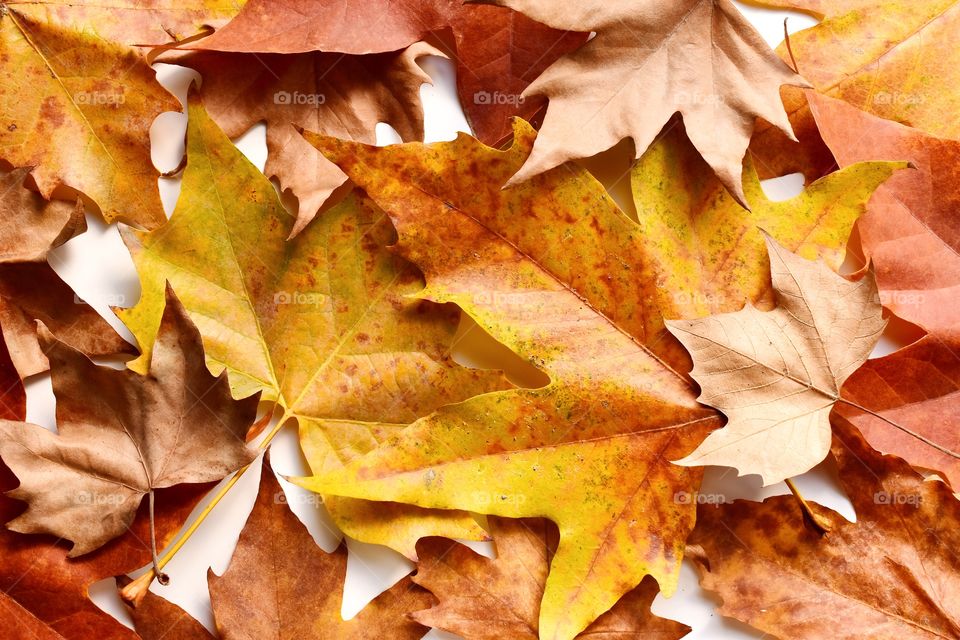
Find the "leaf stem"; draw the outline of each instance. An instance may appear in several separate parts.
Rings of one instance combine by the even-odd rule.
[[[792,479],[786,478],[785,482],[793,495],[799,503],[803,512],[805,518],[817,529],[821,536],[830,531],[830,526],[817,514],[813,511],[810,505],[802,495]]]
[[[152,488],[149,492],[149,522],[150,530],[151,550],[153,565],[153,570],[160,584],[165,585],[169,583],[169,576],[162,572],[157,551],[155,523],[155,493]]]
[[[837,400],[846,404],[858,410],[873,416],[883,421],[909,435],[930,446],[944,454],[960,460],[960,453],[953,451],[898,423],[877,412],[855,402],[842,397]]]
[[[166,584],[162,570],[180,550],[198,529],[214,509],[230,490],[251,467],[252,463],[240,468],[216,493],[196,518],[176,541],[173,545],[168,548],[161,557],[157,559],[155,537],[152,541],[154,558],[153,565],[143,575],[127,584],[120,592],[122,599],[133,606],[139,605],[154,579],[158,578],[161,584]],[[265,437],[258,446],[261,451],[268,448],[273,439],[292,415],[289,411],[285,410],[277,423]],[[150,503],[151,533],[153,537],[153,491],[150,495]]]
[[[797,62],[794,56],[790,39],[790,36],[787,25],[788,23],[788,17],[784,17],[784,34],[785,42],[791,61],[792,61],[793,71],[799,75],[799,71]]]

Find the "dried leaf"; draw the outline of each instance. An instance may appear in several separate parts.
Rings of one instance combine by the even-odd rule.
[[[468,640],[538,640],[538,613],[551,557],[556,547],[556,529],[543,520],[511,520],[492,517],[488,521],[496,543],[497,558],[492,560],[475,553],[459,543],[433,538],[419,543],[421,561],[412,581],[432,592],[440,601],[439,605],[413,614],[413,618],[422,624],[454,633]],[[677,640],[691,630],[685,625],[654,616],[649,608],[658,591],[655,583],[649,576],[635,589],[624,596],[615,606],[587,628],[578,638],[644,638],[650,640]]]
[[[30,509],[7,525],[19,533],[49,533],[74,542],[69,556],[78,556],[95,550],[128,530],[143,496],[155,489],[181,484],[216,481],[252,460],[255,454],[244,442],[245,433],[256,417],[258,397],[233,401],[225,375],[215,379],[205,368],[199,334],[169,288],[166,306],[151,361],[150,376],[95,365],[82,354],[41,329],[41,338],[51,363],[59,435],[32,424],[0,421],[0,454],[22,483],[10,496],[28,502]]]
[[[646,254],[653,271],[649,278],[647,322],[651,336],[646,342],[679,370],[689,371],[689,354],[666,332],[662,318],[689,319],[741,309],[746,299],[760,309],[771,309],[774,298],[762,228],[787,249],[807,259],[822,259],[832,270],[839,270],[846,256],[847,242],[855,222],[867,210],[867,202],[876,188],[905,163],[861,162],[826,176],[789,200],[774,202],[766,198],[751,162],[745,164],[744,192],[751,209],[747,211],[732,198],[686,138],[681,123],[674,124],[648,150],[632,170],[631,183]]]
[[[515,115],[530,119],[543,109],[546,100],[538,98],[521,98],[524,88],[557,58],[586,42],[587,34],[555,30],[503,8],[465,4],[460,0],[430,0],[396,3],[387,0],[356,2],[352,0],[250,0],[234,20],[211,36],[193,44],[190,48],[226,52],[279,53],[287,54],[317,51],[352,54],[367,54],[397,51],[445,30],[452,30],[454,47],[448,54],[456,62],[457,88],[467,119],[478,138],[492,144],[510,134],[509,117]],[[305,128],[318,132],[323,129],[305,124]]]
[[[102,355],[133,352],[133,348],[125,341],[55,273],[46,261],[49,250],[62,244],[86,228],[82,204],[45,200],[38,194],[25,188],[24,181],[31,170],[24,168],[0,173],[0,303],[0,330],[8,348],[12,364],[21,379],[47,370],[48,363],[37,341],[36,321],[40,320],[63,340],[88,355]]]
[[[449,355],[458,317],[457,310],[407,298],[422,287],[422,277],[413,267],[384,248],[395,236],[386,216],[359,193],[349,197],[288,242],[294,219],[282,206],[271,183],[236,148],[206,114],[196,97],[191,100],[187,164],[180,200],[169,223],[154,233],[129,233],[126,238],[141,278],[142,297],[136,306],[119,314],[149,355],[158,320],[164,281],[170,280],[204,337],[208,365],[215,371],[228,369],[235,396],[261,391],[303,425],[316,421],[345,421],[345,429],[328,431],[334,450],[347,446],[353,422],[407,425],[436,407],[508,385],[498,372],[471,370],[457,365]],[[418,509],[404,508],[400,518],[367,531],[350,509],[368,510],[370,506],[345,503],[333,509],[346,533],[361,540],[386,544],[412,557],[416,539],[435,522],[446,523],[430,533],[482,540],[487,535],[468,513],[427,514]]]
[[[839,398],[841,385],[867,358],[885,326],[873,275],[869,273],[854,283],[832,272],[825,264],[811,262],[794,255],[767,237],[776,307],[765,313],[748,304],[743,310],[696,320],[669,321],[666,325],[690,352],[695,366],[691,374],[703,389],[699,401],[725,412],[729,424],[710,435],[693,453],[676,463],[683,465],[722,465],[736,468],[741,474],[758,473],[766,486],[807,471],[826,457],[831,441],[829,414]]]
[[[142,505],[129,530],[97,551],[76,559],[67,559],[67,546],[54,537],[18,534],[0,526],[0,589],[7,601],[0,604],[19,608],[18,613],[10,614],[22,620],[25,610],[68,640],[137,640],[138,636],[92,602],[88,595],[88,587],[97,581],[137,569],[151,560],[149,522],[146,505]],[[162,546],[169,542],[210,486],[205,485],[186,485],[157,491],[155,520],[158,544]],[[0,495],[0,522],[5,522],[18,515],[26,505],[5,495]],[[0,490],[6,491],[17,486],[17,479],[4,465],[0,464]],[[29,635],[13,635],[16,639],[33,637]]]
[[[562,538],[546,584],[540,615],[541,635],[551,639],[572,639],[650,574],[667,594],[674,590],[685,538],[693,523],[694,507],[673,495],[696,490],[701,473],[668,463],[691,449],[718,422],[715,414],[698,405],[687,382],[643,347],[644,325],[638,280],[650,273],[632,250],[643,245],[634,223],[617,209],[600,184],[574,165],[548,173],[515,189],[503,190],[498,186],[522,164],[534,139],[529,126],[518,121],[513,148],[501,153],[466,136],[436,145],[411,144],[379,148],[317,136],[307,138],[334,161],[392,217],[400,236],[395,249],[425,270],[428,287],[416,296],[437,302],[455,302],[488,333],[550,376],[547,387],[490,393],[442,408],[402,431],[379,448],[343,467],[300,482],[317,492],[446,508],[456,508],[509,517],[546,516],[558,524]]]
[[[32,174],[42,195],[48,199],[61,184],[84,193],[98,205],[106,221],[119,219],[154,228],[165,220],[156,183],[158,175],[151,161],[148,132],[153,121],[162,111],[179,110],[179,103],[156,82],[155,73],[135,48],[98,37],[94,25],[103,12],[70,14],[67,3],[25,3],[5,2],[0,13],[0,98],[5,106],[0,121],[0,158],[16,166],[33,167]],[[125,16],[138,16],[136,11],[126,11]]]
[[[882,358],[869,360],[847,380],[842,389],[844,397],[883,417],[843,404],[836,409],[858,428],[872,446],[882,452],[897,455],[913,465],[937,471],[955,487],[960,487],[960,460],[942,452],[890,425],[887,421],[893,421],[953,451],[960,449],[960,431],[956,427],[956,417],[960,410],[960,340],[953,336],[940,338],[930,334],[919,341]]]
[[[264,170],[268,176],[276,176],[282,189],[289,189],[299,198],[299,215],[291,234],[296,235],[310,222],[323,204],[346,180],[346,176],[300,136],[296,128],[306,128],[349,139],[372,143],[376,141],[375,126],[379,122],[390,124],[405,140],[423,139],[423,114],[419,96],[420,86],[431,81],[415,61],[435,50],[419,43],[402,52],[367,56],[348,56],[330,53],[305,53],[296,55],[199,53],[178,62],[198,71],[203,78],[201,94],[205,108],[227,135],[235,139],[259,121],[267,124],[267,161]]]
[[[840,481],[857,511],[857,523],[848,522],[839,514],[814,504],[817,513],[831,523],[831,530],[822,536],[805,525],[799,505],[791,496],[770,497],[761,504],[745,501],[701,508],[691,543],[702,547],[702,553],[691,553],[702,570],[701,585],[724,598],[719,611],[784,640],[907,640],[957,637],[960,633],[960,560],[954,551],[960,543],[960,505],[947,486],[937,481],[926,481],[900,459],[874,452],[854,429],[841,421],[835,424],[833,451],[840,469]]]
[[[960,332],[960,308],[956,303],[960,287],[960,228],[957,223],[957,213],[960,209],[960,182],[956,179],[960,162],[960,142],[935,138],[913,129],[868,115],[842,102],[811,93],[810,97],[814,115],[825,140],[842,167],[866,158],[910,160],[917,170],[901,172],[878,190],[866,214],[857,225],[865,255],[874,263],[883,304],[898,316],[936,333]]]
[[[741,183],[742,163],[757,116],[761,117],[793,137],[779,94],[781,85],[808,86],[804,80],[779,60],[730,0],[633,0],[613,4],[602,1],[493,0],[489,3],[510,7],[553,28],[597,33],[596,37],[547,68],[524,92],[525,96],[544,96],[550,100],[540,136],[528,161],[508,184],[514,184],[573,159],[589,157],[613,147],[624,138],[631,137],[639,158],[674,114],[680,113],[691,141],[728,190],[740,203],[746,203]]]
[[[429,630],[409,619],[406,614],[433,603],[432,596],[405,578],[372,601],[353,619],[344,622],[341,617],[341,597],[346,571],[347,554],[344,545],[329,555],[318,547],[309,533],[287,506],[281,488],[266,464],[261,473],[260,490],[252,512],[242,533],[227,571],[221,576],[208,572],[211,599],[218,630],[223,640],[301,638],[336,638],[340,640],[365,640],[369,638],[389,638],[393,640],[418,640]]]

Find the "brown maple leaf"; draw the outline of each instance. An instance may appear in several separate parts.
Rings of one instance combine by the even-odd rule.
[[[677,111],[681,114],[689,138],[726,187],[746,207],[741,181],[741,166],[757,116],[793,136],[779,93],[781,85],[809,86],[777,57],[730,0],[633,0],[611,4],[602,0],[489,0],[493,4],[510,7],[556,29],[596,32],[596,37],[547,68],[525,91],[524,96],[545,96],[549,102],[541,133],[529,159],[508,184],[514,184],[572,159],[585,158],[607,150],[625,138],[632,138],[638,159]]]
[[[397,3],[386,0],[285,0],[250,0],[234,20],[211,36],[193,44],[192,48],[216,51],[290,54],[317,51],[357,54],[383,53],[400,50],[416,42],[449,30],[453,36],[453,48],[433,39],[456,62],[458,93],[468,121],[478,138],[491,145],[510,134],[509,116],[518,115],[530,121],[544,107],[545,99],[520,97],[524,90],[543,70],[558,58],[586,41],[588,34],[552,29],[524,16],[499,7],[465,4],[460,0],[425,0]]]
[[[34,638],[27,633],[5,635],[11,629],[37,631],[42,639],[63,637],[69,640],[137,640],[138,636],[90,600],[87,588],[97,581],[135,570],[151,559],[150,522],[147,505],[142,505],[128,531],[96,551],[80,558],[68,559],[68,546],[52,536],[25,535],[0,527],[0,597],[0,619],[3,623],[0,637]],[[181,485],[157,491],[154,521],[158,544],[168,543],[211,485]],[[21,514],[25,504],[6,495],[0,495],[0,522],[5,522]],[[17,487],[17,478],[0,462],[0,492]]]
[[[221,576],[208,572],[211,599],[218,630],[224,640],[247,638],[334,638],[340,640],[364,640],[368,638],[389,638],[393,640],[419,640],[428,629],[407,618],[406,613],[427,607],[434,602],[431,595],[405,578],[372,601],[353,619],[344,622],[341,617],[341,598],[346,571],[347,551],[343,545],[330,555],[319,548],[307,530],[290,510],[267,459],[262,469],[258,496],[226,572]]]
[[[768,485],[805,472],[821,461],[829,451],[831,437],[829,414],[839,398],[841,384],[866,360],[886,325],[871,272],[854,283],[834,273],[824,263],[807,261],[788,251],[766,236],[776,307],[764,313],[749,304],[744,310],[693,320],[668,321],[667,326],[690,352],[695,366],[691,374],[701,387],[700,402],[723,411],[730,420],[725,427],[710,434],[693,453],[676,463],[684,465],[723,465],[737,468],[741,474],[758,473]]]
[[[418,543],[419,562],[413,581],[432,592],[441,602],[433,608],[411,614],[414,619],[425,625],[454,633],[468,640],[537,640],[539,611],[550,561],[555,551],[559,536],[554,526],[542,519],[510,519],[490,517],[488,523],[496,545],[497,558],[489,559],[456,542],[431,537]],[[676,640],[691,630],[685,625],[658,617],[650,613],[650,606],[658,591],[655,581],[648,577],[637,588],[623,596],[611,610],[601,616],[577,637],[581,638],[646,638],[650,640]]]
[[[41,328],[41,336],[50,363],[53,388],[57,401],[58,436],[37,425],[7,421],[0,422],[0,455],[22,482],[10,496],[29,502],[29,509],[7,525],[20,533],[49,533],[72,541],[71,557],[91,552],[129,529],[142,498],[155,489],[181,484],[216,481],[252,460],[255,454],[243,439],[256,416],[258,394],[241,401],[232,400],[226,376],[213,377],[205,366],[200,336],[169,287],[166,307],[147,376],[97,365]]]
[[[725,505],[700,507],[689,554],[701,569],[701,585],[723,597],[719,611],[784,640],[905,640],[960,637],[960,557],[955,553],[960,543],[960,504],[945,483],[925,479],[902,460],[873,451],[856,430],[841,418],[834,423],[833,455],[839,467],[840,481],[856,511],[856,522],[849,522],[839,514],[815,504],[809,505],[831,528],[824,535],[806,525],[799,503],[791,496],[777,496],[760,503],[740,501]]]
[[[21,379],[47,370],[48,364],[37,340],[36,320],[40,320],[63,340],[88,355],[103,355],[134,352],[133,347],[119,336],[95,310],[83,302],[47,263],[48,252],[86,229],[81,202],[49,201],[24,186],[30,172],[28,168],[0,172],[0,330],[7,345],[12,366]]]
[[[215,636],[209,633],[206,628],[177,605],[150,591],[146,591],[136,603],[123,600],[125,608],[132,617],[137,634],[144,640],[214,640]],[[121,589],[132,582],[127,576],[118,576],[116,585]]]

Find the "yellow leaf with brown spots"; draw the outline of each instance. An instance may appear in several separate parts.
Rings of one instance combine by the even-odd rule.
[[[63,19],[67,3],[7,3],[0,3],[0,121],[0,159],[19,167],[33,167],[32,174],[42,195],[48,199],[59,185],[80,191],[95,202],[108,222],[118,219],[151,228],[161,225],[165,219],[157,187],[158,174],[151,162],[149,132],[153,120],[163,111],[179,110],[180,104],[156,82],[155,74],[137,48],[100,37],[88,21],[74,14],[74,23]]]
[[[718,180],[685,135],[683,125],[677,122],[656,141],[632,169],[631,180],[639,227],[653,273],[649,277],[658,285],[650,289],[651,318],[687,319],[740,310],[747,300],[759,308],[771,309],[774,296],[762,228],[788,250],[808,260],[821,259],[835,272],[843,264],[853,224],[865,213],[873,192],[896,171],[907,166],[905,162],[858,162],[830,174],[805,188],[799,195],[784,201],[771,201],[765,195],[752,164],[748,160],[744,172],[744,193],[751,210],[743,209]],[[680,370],[689,370],[689,357],[677,343],[668,337],[662,323],[657,327],[650,323],[648,344]]]
[[[644,285],[652,271],[643,263],[642,240],[635,223],[617,209],[600,184],[580,168],[565,165],[506,191],[499,186],[522,165],[533,143],[533,130],[518,120],[513,148],[500,152],[466,136],[438,145],[407,144],[381,148],[312,135],[307,138],[345,171],[393,220],[399,232],[397,250],[424,270],[428,287],[417,296],[436,302],[455,302],[491,335],[551,377],[544,388],[493,392],[445,407],[399,432],[373,451],[343,466],[298,482],[317,492],[514,517],[546,517],[557,523],[561,539],[546,582],[539,617],[540,637],[552,640],[572,639],[651,574],[668,595],[675,589],[684,542],[693,525],[694,507],[674,495],[696,490],[702,474],[670,463],[690,450],[718,423],[717,414],[699,405],[687,381],[644,347],[647,323]]]
[[[130,365],[139,370],[150,353],[157,328],[165,280],[171,283],[202,334],[209,367],[216,372],[228,368],[234,394],[239,397],[260,391],[284,410],[283,420],[407,424],[440,406],[507,385],[499,373],[466,369],[454,363],[449,353],[459,317],[456,308],[410,299],[422,286],[422,277],[413,266],[384,249],[395,237],[387,217],[359,193],[349,197],[287,242],[296,218],[284,209],[272,184],[239,151],[209,117],[194,94],[189,107],[188,162],[177,207],[169,222],[154,232],[130,232],[125,235],[141,280],[142,296],[136,307],[118,312],[140,343],[144,356]],[[367,532],[349,518],[337,519],[349,534],[365,541],[383,543],[410,555],[417,538],[425,533],[483,540],[487,536],[470,516],[463,513],[429,514],[408,506]],[[351,429],[329,431],[330,445],[335,451],[346,447]],[[341,503],[335,511],[345,512],[352,507]]]
[[[851,425],[841,418],[834,421],[833,455],[839,468],[839,480],[856,510],[856,523],[814,503],[811,508],[831,528],[825,535],[808,527],[798,502],[792,496],[777,496],[760,503],[740,501],[725,505],[701,507],[690,553],[701,570],[701,585],[723,598],[719,611],[783,640],[927,640],[960,637],[960,558],[955,551],[960,545],[960,505],[949,487],[938,480],[926,480],[900,458],[882,455],[871,448]]]

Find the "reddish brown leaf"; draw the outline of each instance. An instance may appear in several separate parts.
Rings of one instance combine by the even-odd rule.
[[[521,520],[490,517],[488,522],[496,544],[497,558],[489,559],[456,542],[435,538],[426,539],[417,545],[421,560],[413,581],[431,591],[440,601],[439,605],[413,614],[413,618],[423,624],[458,634],[467,640],[538,640],[539,612],[549,565],[559,539],[555,527],[544,520],[536,519]],[[686,634],[690,629],[682,624],[654,616],[649,608],[658,591],[655,581],[648,577],[637,588],[623,596],[617,604],[576,637],[583,638],[674,640]]]
[[[701,568],[701,585],[724,598],[719,611],[784,640],[925,640],[960,637],[960,557],[956,553],[960,540],[960,505],[947,484],[926,480],[901,459],[874,452],[852,426],[841,418],[834,423],[835,435],[832,451],[840,469],[840,481],[856,510],[857,520],[854,524],[828,509],[812,504],[815,513],[829,524],[830,530],[822,535],[806,525],[799,503],[792,496],[777,496],[760,503],[741,501],[721,506],[701,507],[691,543],[700,549],[690,554]]]
[[[211,635],[206,628],[178,606],[147,590],[141,599],[135,605],[123,599],[125,607],[132,617],[137,634],[144,640],[212,640],[216,637]],[[117,580],[118,588],[122,588],[132,581],[126,576],[119,576]]]
[[[405,578],[372,601],[353,619],[344,622],[341,617],[341,598],[346,570],[347,553],[344,545],[329,555],[318,547],[307,530],[289,509],[282,490],[267,462],[262,470],[258,498],[242,533],[230,564],[223,576],[208,573],[210,593],[218,630],[223,640],[309,638],[336,638],[340,640],[365,640],[371,638],[388,638],[392,640],[418,640],[427,632],[426,628],[409,619],[406,614],[433,604],[432,596]]]

